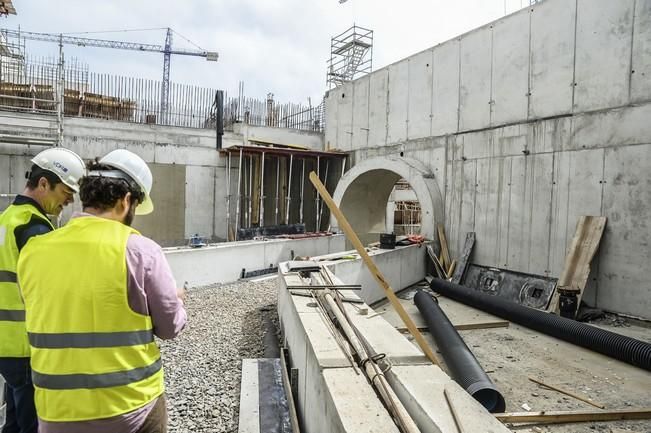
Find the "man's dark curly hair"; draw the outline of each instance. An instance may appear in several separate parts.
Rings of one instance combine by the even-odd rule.
[[[116,205],[117,201],[124,198],[129,191],[131,194],[131,203],[136,199],[139,204],[144,198],[144,194],[135,181],[117,178],[97,176],[82,177],[79,182],[80,188],[79,193],[83,208],[94,208],[102,210],[111,209]],[[109,166],[96,163],[92,163],[88,166],[89,171],[109,171],[115,169]]]

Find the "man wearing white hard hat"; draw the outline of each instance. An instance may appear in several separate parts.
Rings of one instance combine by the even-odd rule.
[[[162,361],[154,336],[164,339],[176,338],[185,325],[187,317],[171,271],[160,246],[131,228],[134,216],[152,213],[154,206],[151,198],[152,174],[146,163],[132,152],[120,149],[111,152],[90,167],[88,175],[80,180],[80,198],[84,212],[74,214],[65,227],[34,239],[24,248],[18,263],[18,278],[28,314],[26,324],[32,356],[31,362],[40,433],[163,433],[167,431],[167,413],[165,404]]]
[[[64,207],[73,202],[73,196],[79,189],[78,181],[85,173],[85,164],[79,156],[67,149],[56,147],[40,152],[31,160],[33,164],[28,175],[25,189],[0,216],[0,373],[5,381],[6,419],[2,433],[32,433],[37,431],[37,419],[33,399],[34,390],[32,385],[29,361],[30,352],[25,325],[25,310],[17,282],[16,269],[19,254],[28,241],[35,236],[42,235],[55,229],[47,215],[58,216]]]

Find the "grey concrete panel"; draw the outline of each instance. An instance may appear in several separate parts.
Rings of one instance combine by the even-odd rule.
[[[352,135],[352,150],[367,147],[369,134],[369,101],[370,77],[368,75],[354,82],[353,120]]]
[[[584,149],[589,148],[651,143],[651,108],[651,104],[628,107],[591,114],[580,115],[572,118],[572,137],[565,149]]]
[[[575,82],[575,96],[574,105],[575,111],[587,111],[624,105],[629,101],[630,65],[632,42],[633,8],[634,0],[578,0],[577,15]]]
[[[572,122],[572,118],[567,117],[562,118],[548,119],[544,121],[539,121],[528,125],[529,132],[528,149],[532,153],[540,153],[556,151],[563,149],[570,148]]]
[[[338,93],[337,102],[337,129],[336,142],[333,147],[331,142],[331,149],[336,149],[346,151],[352,150],[353,114],[353,102],[354,100],[353,83],[347,83],[339,87],[342,90]]]
[[[460,41],[456,39],[437,46],[433,50],[433,63],[434,67],[433,74],[432,127],[431,125],[432,135],[436,136],[453,133],[458,131],[459,114],[459,57]]]
[[[385,68],[370,75],[369,110],[369,132],[368,143],[369,147],[378,147],[386,145],[388,114],[388,90],[389,70]]]
[[[523,125],[515,125],[497,129],[493,131],[491,155],[496,157],[507,156],[523,155],[527,150],[531,151],[531,145],[532,141],[530,136],[531,126],[525,124]]]
[[[186,170],[185,195],[186,199],[185,214],[185,238],[189,238],[194,234],[198,234],[204,238],[211,238],[213,235],[212,229],[215,218],[213,206],[206,206],[215,199],[215,167],[208,167],[186,166]]]
[[[408,74],[409,79],[408,92],[408,114],[407,135],[408,139],[415,139],[430,136],[431,132],[432,106],[432,83],[433,59],[432,50],[428,50],[411,57],[408,60],[409,65]]]
[[[530,117],[539,118],[572,112],[573,79],[574,69],[574,50],[576,7],[575,1],[559,0],[547,0],[533,6],[531,17],[531,80]]]
[[[186,167],[182,165],[162,164],[149,164],[153,176],[152,197],[155,207],[154,212],[148,215],[135,217],[134,227],[144,235],[154,239],[163,246],[171,246],[183,244],[185,236],[185,212],[186,202],[185,197]]]
[[[489,127],[490,122],[491,76],[492,27],[484,27],[461,37],[460,88],[460,131]]]
[[[506,236],[508,240],[507,253],[507,261],[503,268],[525,271],[527,267],[528,257],[528,234],[530,230],[531,224],[529,219],[530,215],[527,208],[527,184],[526,182],[527,168],[530,163],[530,158],[525,156],[511,157],[511,169],[509,195],[510,195],[509,202],[510,203],[508,228]]]
[[[651,99],[651,0],[636,0],[635,8],[635,15],[633,41],[632,71],[631,82],[631,98],[632,102],[647,101]]]
[[[448,175],[446,183],[445,196],[445,225],[448,238],[448,243],[451,254],[456,256],[460,249],[459,240],[460,236],[459,231],[459,225],[461,213],[461,205],[463,190],[463,161],[451,161],[447,163],[447,171]]]
[[[468,159],[486,158],[492,156],[492,145],[491,141],[493,137],[493,131],[486,130],[484,131],[475,132],[463,134],[463,153],[458,157],[462,156]]]
[[[463,187],[460,206],[460,212],[458,230],[457,251],[461,251],[463,240],[467,232],[475,231],[475,204],[477,192],[477,161],[467,161],[462,164],[463,171],[462,174],[462,181]]]
[[[493,28],[493,39],[492,88],[492,108],[491,125],[497,125],[528,119],[529,67],[529,48],[530,14],[529,9],[524,9],[519,12],[496,22]]]
[[[407,140],[408,101],[409,91],[409,62],[407,59],[389,66],[388,97],[388,105],[389,109],[388,124],[387,144],[393,144]]]
[[[561,274],[567,250],[574,235],[579,217],[583,215],[601,215],[601,204],[604,149],[595,149],[575,152],[562,152],[554,155],[554,178],[551,223],[551,240],[549,252],[551,275],[557,277]]]
[[[498,230],[499,226],[501,205],[500,200],[502,196],[500,189],[501,177],[499,171],[503,168],[504,159],[491,158],[477,160],[477,182],[475,208],[475,229],[478,242],[476,243],[474,251],[474,261],[489,266],[499,266],[499,235]]]
[[[527,174],[529,191],[526,196],[529,201],[527,209],[530,213],[529,239],[529,248],[527,272],[539,275],[549,276],[548,255],[550,240],[549,236],[550,230],[553,166],[553,154],[548,154],[531,155],[530,170]]]
[[[599,254],[599,281],[597,293],[597,306],[613,311],[617,311],[648,318],[651,310],[651,288],[648,269],[651,262],[651,178],[651,145],[640,145],[606,150],[605,161],[604,214],[608,219]]]
[[[331,89],[328,93],[325,99],[325,128],[324,133],[325,149],[336,148],[337,134],[338,129],[337,118],[338,98],[340,98],[339,89]]]

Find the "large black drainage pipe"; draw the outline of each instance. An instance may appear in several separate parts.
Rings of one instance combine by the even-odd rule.
[[[479,292],[473,289],[451,283],[435,278],[431,283],[431,289],[447,297],[543,333],[628,363],[651,372],[651,344],[576,321],[533,309]]]
[[[414,302],[423,316],[453,379],[491,413],[501,413],[505,411],[505,400],[492,382],[440,307],[435,299],[429,294],[423,291],[418,291],[414,298]]]

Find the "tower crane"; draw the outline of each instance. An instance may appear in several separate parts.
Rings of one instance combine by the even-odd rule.
[[[163,74],[161,92],[161,112],[164,117],[168,113],[169,105],[170,72],[171,54],[180,55],[202,57],[209,61],[217,61],[219,56],[217,52],[209,51],[182,49],[172,49],[173,32],[171,28],[167,28],[165,44],[161,45],[109,40],[79,37],[61,34],[30,32],[20,30],[0,29],[0,31],[8,37],[24,38],[30,40],[50,42],[58,43],[61,48],[65,44],[86,47],[110,48],[146,52],[156,52],[164,54],[163,61]]]

